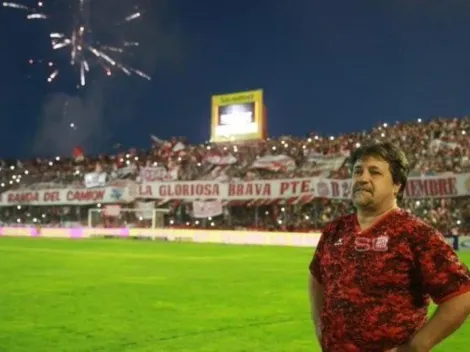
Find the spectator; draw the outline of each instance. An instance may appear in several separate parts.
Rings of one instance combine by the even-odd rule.
[[[318,176],[344,179],[349,177],[347,159],[350,151],[367,141],[386,140],[399,145],[407,151],[412,167],[411,176],[432,175],[443,173],[470,173],[470,117],[448,119],[436,118],[424,123],[420,120],[410,123],[380,124],[368,132],[354,133],[327,137],[312,133],[303,138],[288,136],[247,143],[188,145],[183,138],[174,138],[170,141],[162,141],[155,138],[152,146],[147,150],[132,149],[112,155],[102,155],[92,157],[80,154],[80,158],[61,158],[18,161],[0,160],[0,192],[15,189],[34,189],[74,187],[84,187],[84,174],[100,170],[109,174],[109,182],[119,182],[125,179],[140,181],[140,172],[145,166],[161,167],[165,180],[216,180],[220,182],[235,180],[277,179]],[[306,204],[255,204],[251,207],[240,207],[234,202],[227,207],[228,213],[210,221],[200,221],[191,218],[190,213],[182,202],[170,203],[175,209],[168,218],[168,225],[227,228],[262,228],[268,230],[306,231],[321,227],[339,214],[351,210],[349,203],[344,201],[321,199],[312,199]],[[458,231],[463,233],[470,232],[470,200],[466,197],[443,199],[406,199],[403,206],[444,232]],[[16,206],[0,208],[0,220],[4,223],[23,223],[36,222],[53,225],[63,224],[69,220],[86,224],[89,207],[48,207]]]

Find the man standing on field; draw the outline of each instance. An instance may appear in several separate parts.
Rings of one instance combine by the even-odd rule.
[[[397,206],[397,201],[403,196],[409,169],[408,162],[403,152],[389,142],[360,147],[351,155],[352,177],[352,195],[356,213],[336,219],[324,229],[310,266],[309,287],[312,314],[318,339],[324,352],[382,352],[386,351],[403,352],[408,351],[427,352],[460,327],[470,313],[470,272],[459,260],[453,250],[436,230]],[[427,309],[431,299],[438,305],[438,309],[428,322]]]

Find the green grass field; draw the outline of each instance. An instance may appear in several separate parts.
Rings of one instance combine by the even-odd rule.
[[[309,314],[306,280],[308,263],[312,253],[311,249],[299,248],[211,245],[116,240],[64,240],[21,238],[0,238],[0,352],[17,352],[115,351],[138,352],[189,351],[194,352],[277,351],[300,352],[321,351],[314,340]],[[464,352],[469,350],[470,323],[466,323],[464,327],[434,351]],[[470,264],[470,255],[462,258]]]

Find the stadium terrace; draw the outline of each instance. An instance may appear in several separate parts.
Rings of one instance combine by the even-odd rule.
[[[406,151],[412,167],[402,206],[421,217],[444,233],[470,234],[470,118],[435,118],[425,122],[418,120],[410,123],[380,124],[368,131],[337,136],[322,136],[314,132],[301,137],[284,136],[247,143],[208,143],[200,145],[188,145],[183,137],[164,141],[152,136],[147,150],[121,149],[110,155],[90,156],[78,148],[72,157],[14,161],[0,160],[0,221],[4,224],[54,226],[81,226],[89,224],[90,209],[98,209],[92,220],[93,226],[109,226],[111,213],[103,210],[115,205],[113,225],[141,227],[152,226],[147,210],[157,208],[166,210],[163,221],[163,226],[181,228],[249,229],[273,231],[312,231],[322,227],[326,222],[351,209],[348,161],[350,152],[365,142],[386,140],[397,144]],[[129,210],[119,215],[119,207]]]

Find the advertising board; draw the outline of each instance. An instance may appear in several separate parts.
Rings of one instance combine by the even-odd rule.
[[[293,247],[308,247],[312,248],[316,247],[320,238],[321,234],[314,232],[310,233],[247,231],[201,230],[172,229],[158,228],[154,229],[136,228],[57,228],[15,227],[0,227],[0,238],[7,237],[64,238],[79,239],[102,237],[108,238],[145,239],[157,241],[174,242],[217,243],[240,245],[292,246]]]
[[[211,142],[225,142],[254,140],[266,138],[266,114],[263,99],[263,90],[254,90],[250,91],[221,95],[212,96],[211,138]]]
[[[459,239],[459,246],[458,246],[460,251],[464,251],[469,252],[470,250],[470,236],[460,236]]]

